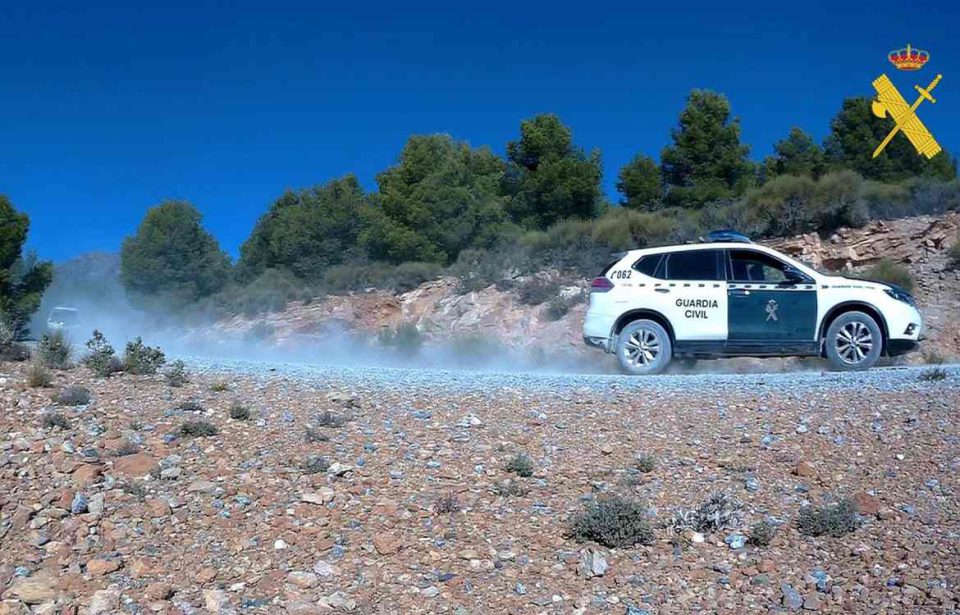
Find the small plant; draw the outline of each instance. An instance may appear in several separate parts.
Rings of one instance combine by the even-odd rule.
[[[558,296],[560,285],[557,281],[549,281],[534,277],[520,284],[518,291],[518,297],[521,304],[534,306],[542,304]]]
[[[54,401],[59,405],[70,406],[76,406],[89,404],[91,399],[91,394],[89,390],[81,386],[69,386],[60,390],[57,394]]]
[[[644,453],[637,456],[636,469],[642,473],[652,473],[656,466],[656,457],[653,455],[648,453]]]
[[[29,387],[34,388],[49,387],[52,383],[52,374],[45,366],[38,362],[34,362],[27,368],[27,383]]]
[[[570,532],[571,537],[580,542],[593,541],[610,548],[622,548],[631,547],[637,544],[650,545],[654,540],[654,534],[647,517],[645,507],[638,501],[617,496],[612,496],[589,504],[585,510],[574,517]]]
[[[216,381],[210,385],[210,390],[213,392],[224,392],[229,390],[229,383],[225,380],[220,379]]]
[[[547,304],[546,314],[549,320],[556,321],[564,317],[570,310],[574,306],[584,301],[585,297],[584,293],[579,292],[570,296],[558,295],[549,301]]]
[[[67,339],[62,331],[58,330],[51,333],[43,334],[37,348],[37,360],[44,366],[53,369],[68,369],[70,366],[70,359],[73,350],[72,345]]]
[[[140,501],[143,501],[148,493],[146,488],[139,483],[122,483],[118,487],[135,498]]]
[[[434,505],[434,511],[438,514],[450,514],[458,512],[462,509],[462,507],[456,494],[454,493],[446,493],[438,498]]]
[[[955,242],[947,252],[947,264],[948,268],[953,270],[960,269],[960,235],[958,235]]]
[[[70,430],[70,422],[62,413],[56,412],[44,414],[42,421],[42,426],[46,429],[59,428],[63,430]]]
[[[175,409],[181,412],[202,413],[204,410],[200,403],[194,400],[187,400],[177,405]]]
[[[800,533],[809,536],[817,537],[826,535],[838,537],[854,531],[859,528],[861,522],[855,502],[847,497],[835,502],[820,506],[808,506],[800,509],[797,520],[797,526]]]
[[[330,461],[323,456],[315,455],[310,455],[301,463],[300,467],[303,472],[307,474],[314,474],[326,472],[331,465]]]
[[[534,473],[534,465],[530,457],[523,453],[516,453],[507,463],[505,467],[506,471],[513,473],[521,477],[531,477]]]
[[[748,535],[748,542],[753,545],[758,546],[768,546],[776,534],[777,528],[776,524],[765,520],[751,526]]]
[[[529,492],[527,486],[517,480],[508,479],[495,484],[492,490],[495,494],[501,497],[517,497],[526,495]]]
[[[116,355],[114,349],[99,330],[94,330],[91,338],[85,344],[90,353],[83,359],[83,363],[97,375],[101,377],[107,377],[121,370],[122,366],[120,360]]]
[[[218,429],[212,424],[206,421],[201,420],[185,421],[179,428],[179,434],[183,437],[210,437],[218,434]]]
[[[695,510],[681,510],[676,512],[670,524],[676,532],[691,529],[704,533],[732,529],[739,527],[741,523],[740,514],[741,507],[739,503],[725,493],[714,493]]]
[[[929,365],[941,365],[946,362],[945,357],[940,353],[935,350],[925,350],[922,354],[923,362]]]
[[[184,386],[189,380],[187,374],[185,365],[183,361],[178,359],[171,363],[169,367],[164,373],[168,385],[177,388]]]
[[[230,418],[235,420],[246,421],[250,419],[251,413],[247,407],[238,402],[234,402],[231,406],[229,413]]]
[[[333,413],[329,411],[324,411],[317,415],[316,424],[319,427],[336,428],[340,428],[347,424],[348,420],[346,416]]]
[[[139,446],[129,441],[123,441],[114,452],[115,457],[120,457],[132,455],[136,454],[140,451]]]
[[[150,375],[155,374],[165,361],[164,353],[158,348],[148,346],[144,344],[141,337],[137,337],[134,341],[128,343],[126,347],[123,359],[123,368],[126,372],[137,375]]]
[[[312,427],[308,426],[305,430],[305,440],[309,443],[316,443],[329,441],[329,436],[324,433],[319,429]]]
[[[903,265],[888,259],[883,259],[862,274],[862,278],[867,280],[896,285],[908,291],[912,291],[914,287],[914,279],[909,269]]]
[[[936,382],[945,380],[949,376],[946,370],[937,366],[936,368],[929,368],[922,371],[918,376],[918,380],[925,382]]]
[[[411,323],[404,323],[393,329],[382,329],[378,335],[378,342],[380,346],[391,347],[401,354],[406,355],[415,355],[420,349],[423,343],[422,337],[419,330],[415,324]]]

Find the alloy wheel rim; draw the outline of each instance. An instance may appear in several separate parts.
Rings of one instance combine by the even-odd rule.
[[[837,354],[844,363],[854,365],[864,361],[873,348],[873,337],[868,327],[860,321],[853,321],[843,325],[837,333],[835,342]]]
[[[630,334],[624,346],[624,353],[626,361],[632,366],[649,366],[657,360],[661,352],[661,348],[660,339],[654,331],[644,328],[640,328]]]

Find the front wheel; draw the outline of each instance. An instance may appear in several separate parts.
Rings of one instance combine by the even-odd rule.
[[[616,350],[617,360],[621,371],[626,374],[635,375],[643,375],[658,374],[665,370],[672,358],[672,345],[669,335],[661,325],[654,321],[645,319],[631,322],[622,329],[617,339]]]
[[[825,351],[827,358],[834,369],[844,371],[855,371],[868,369],[875,365],[881,354],[883,344],[882,333],[876,321],[869,314],[854,311],[842,314],[831,323],[827,331],[825,341]]]

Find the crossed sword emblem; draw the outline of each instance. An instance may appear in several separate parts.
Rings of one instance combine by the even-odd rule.
[[[942,75],[938,74],[925,89],[916,84],[914,87],[920,95],[912,105],[908,107],[906,102],[886,75],[882,75],[872,83],[878,94],[878,100],[872,101],[872,111],[877,117],[884,118],[888,115],[894,120],[895,126],[875,150],[872,157],[876,158],[884,149],[898,132],[903,132],[921,155],[931,158],[940,152],[941,148],[932,135],[916,115],[916,111],[925,99],[934,105],[937,100],[930,94],[941,80]]]

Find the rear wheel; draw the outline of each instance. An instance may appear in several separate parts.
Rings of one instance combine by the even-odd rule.
[[[834,369],[844,371],[866,370],[875,365],[881,354],[883,343],[881,328],[869,314],[854,311],[842,314],[831,323],[826,333],[825,344],[826,356]]]
[[[643,319],[634,321],[626,325],[621,331],[617,339],[616,350],[617,361],[622,372],[631,375],[644,375],[657,374],[665,370],[672,357],[672,345],[668,334],[664,328],[655,321]]]

